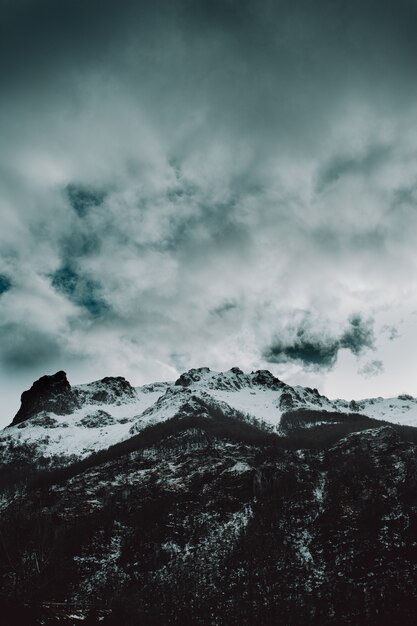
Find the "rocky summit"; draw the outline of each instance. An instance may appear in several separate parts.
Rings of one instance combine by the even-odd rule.
[[[64,415],[72,413],[78,405],[77,395],[72,390],[64,371],[60,371],[55,374],[43,376],[32,385],[31,389],[24,391],[21,397],[21,406],[13,420],[12,425],[18,424],[42,412],[51,412],[58,415]]]
[[[417,400],[409,396],[360,400],[330,400],[314,389],[290,386],[266,371],[244,373],[237,367],[223,373],[201,368],[185,372],[174,382],[160,382],[135,388],[123,378],[108,377],[85,385],[71,386],[64,372],[43,377],[22,395],[22,405],[12,423],[0,434],[0,606],[3,623],[53,626],[57,624],[120,625],[314,625],[415,623],[417,603]]]

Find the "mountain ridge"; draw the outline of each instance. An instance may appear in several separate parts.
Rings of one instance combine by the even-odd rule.
[[[175,413],[186,409],[191,397],[195,407],[202,400],[220,406],[225,414],[238,412],[261,427],[281,435],[285,434],[281,427],[283,415],[302,409],[342,414],[359,413],[365,416],[402,425],[417,425],[417,399],[404,395],[391,399],[374,398],[360,401],[330,400],[311,387],[291,386],[280,380],[267,370],[258,370],[247,374],[235,367],[225,372],[214,372],[206,367],[189,369],[174,381],[153,383],[134,388],[124,377],[108,377],[85,384],[71,386],[64,371],[42,377],[34,383],[30,389],[22,393],[20,408],[10,425],[0,432],[0,459],[4,462],[11,458],[10,447],[26,449],[26,457],[33,456],[61,463],[86,456],[124,440],[150,426],[174,417]]]
[[[8,623],[15,623],[22,611],[27,626],[73,626],[74,622],[94,626],[181,625],[203,626],[276,624],[277,614],[284,625],[324,626],[345,623],[381,626],[400,618],[405,625],[414,623],[417,602],[417,429],[357,412],[358,403],[328,400],[315,389],[288,386],[265,370],[246,374],[237,368],[221,373],[204,368],[187,371],[172,383],[157,383],[134,388],[122,377],[109,377],[84,385],[70,386],[63,371],[39,380],[21,399],[27,418],[3,429],[0,441],[0,611]],[[415,401],[407,396],[391,407],[390,419],[401,419],[402,402],[412,410]],[[376,401],[362,406],[376,413]]]

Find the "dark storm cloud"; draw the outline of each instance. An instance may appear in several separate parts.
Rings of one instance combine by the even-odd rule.
[[[70,204],[75,211],[81,218],[86,216],[86,215],[91,208],[100,206],[105,198],[106,192],[99,190],[94,190],[73,184],[69,184],[66,189]]]
[[[12,284],[10,279],[6,276],[4,275],[0,275],[0,295],[7,292],[11,288]]]
[[[264,0],[158,0],[154,2],[95,0],[1,0],[0,67],[2,82],[0,109],[0,272],[11,284],[0,282],[3,328],[0,332],[0,353],[13,368],[32,362],[35,354],[61,358],[60,370],[73,353],[110,373],[138,376],[140,380],[176,376],[175,369],[194,366],[263,368],[265,359],[285,366],[295,364],[308,370],[331,370],[342,348],[357,356],[373,345],[372,326],[365,320],[409,295],[409,277],[415,270],[416,195],[417,5],[410,0],[372,2]],[[305,322],[282,322],[282,311],[314,311]],[[26,362],[17,330],[6,337],[9,323],[29,339]],[[362,316],[348,319],[354,310]]]
[[[351,351],[355,356],[359,356],[365,349],[373,349],[374,343],[373,320],[365,320],[359,315],[352,316],[345,330],[337,337],[324,334],[320,329],[318,324],[312,319],[310,315],[306,315],[303,320],[297,328],[287,328],[282,333],[283,337],[277,337],[272,344],[264,352],[264,356],[267,361],[273,363],[286,363],[291,362],[300,363],[305,367],[312,370],[331,369],[336,363],[339,350],[344,348]]]
[[[327,341],[319,338],[313,338],[309,339],[304,336],[304,330],[300,328],[297,332],[297,337],[293,345],[286,345],[281,340],[276,340],[269,348],[264,351],[264,356],[267,361],[273,363],[297,362],[313,369],[330,368],[334,366],[340,346],[339,341],[331,339]]]
[[[109,0],[67,1],[57,3],[52,0],[3,2],[0,54],[2,74],[14,86],[23,80],[60,79],[60,84],[70,86],[75,74],[82,76],[92,70],[130,80],[132,88],[143,93],[148,105],[156,104],[159,112],[190,99],[191,106],[204,102],[228,124],[247,125],[249,120],[256,125],[246,131],[253,136],[263,128],[265,134],[271,121],[277,124],[284,112],[289,118],[305,115],[321,117],[322,105],[329,98],[334,99],[348,83],[362,89],[372,89],[366,82],[372,79],[372,87],[400,100],[405,94],[404,81],[415,75],[414,59],[417,52],[415,33],[416,8],[414,2],[386,0],[381,2],[333,2],[329,0],[293,2],[212,0],[138,2],[125,0],[115,3]],[[390,92],[393,84],[401,89],[394,94]]]
[[[62,350],[58,339],[45,332],[22,326],[11,322],[2,326],[0,330],[2,345],[1,356],[1,360],[3,364],[7,369],[15,371],[22,370],[31,370],[40,366],[47,368],[52,364],[57,362],[62,355]]]
[[[324,165],[322,169],[318,174],[317,189],[319,193],[325,190],[327,186],[338,181],[343,177],[359,175],[365,177],[374,171],[389,155],[391,147],[384,145],[371,145],[366,153],[353,156],[340,154],[331,159],[329,163]]]
[[[113,1],[85,1],[79,0],[57,3],[52,0],[24,0],[17,2],[2,1],[1,42],[1,67],[5,69],[10,81],[15,84],[24,76],[39,77],[43,73],[47,74],[59,66],[65,71],[72,63],[82,62],[94,56],[100,61],[99,54],[106,39],[111,40],[112,33],[117,32],[126,17],[126,9],[131,3],[120,1],[116,11]]]
[[[108,310],[107,304],[100,296],[100,289],[98,284],[91,280],[81,275],[70,266],[64,266],[55,272],[51,278],[51,283],[54,288],[68,297],[70,300],[84,308],[93,316],[99,316],[105,314]]]
[[[59,242],[60,256],[64,262],[67,261],[71,262],[81,257],[87,257],[99,253],[101,244],[101,239],[96,232],[92,231],[87,225],[74,225],[67,232],[63,232]]]
[[[373,328],[374,323],[372,319],[365,320],[359,315],[353,315],[349,321],[349,326],[342,334],[339,341],[340,348],[344,348],[350,350],[356,357],[366,348],[371,348],[374,346],[375,338]]]

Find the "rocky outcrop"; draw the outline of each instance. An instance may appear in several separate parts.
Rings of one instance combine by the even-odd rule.
[[[210,373],[210,369],[207,367],[203,367],[199,368],[193,368],[186,372],[185,372],[176,380],[175,385],[178,386],[188,387],[194,383],[199,381],[206,375]]]
[[[280,390],[286,385],[267,370],[258,370],[249,374],[245,374],[239,367],[233,367],[229,370],[224,372],[213,372],[206,366],[201,368],[194,368],[182,374],[174,384],[177,386],[189,387],[195,385],[199,386],[203,385],[208,389],[213,389],[230,391],[237,390],[244,388],[261,387],[266,387],[272,390]]]
[[[137,395],[135,390],[125,378],[121,377],[107,377],[89,384],[78,387],[77,390],[79,396],[84,403],[93,404],[121,404],[136,399]]]
[[[281,395],[279,403],[280,410],[285,411],[291,410],[294,406],[294,401],[292,396],[290,393],[286,392]]]
[[[64,371],[60,371],[52,375],[46,375],[35,381],[30,389],[23,392],[21,396],[21,406],[14,418],[12,425],[18,424],[36,415],[41,412],[49,412],[59,415],[67,415],[73,412],[79,405],[79,400],[76,393],[72,389],[70,384]]]
[[[260,386],[264,386],[276,390],[281,389],[285,384],[277,378],[268,370],[258,370],[252,374],[252,379],[253,383]]]

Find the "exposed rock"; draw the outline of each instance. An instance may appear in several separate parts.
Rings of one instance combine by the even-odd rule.
[[[345,451],[349,454],[355,453],[359,451],[378,455],[388,453],[393,450],[397,449],[400,444],[400,436],[393,427],[388,425],[377,428],[373,428],[359,433],[353,433],[340,441],[335,447],[341,451]]]
[[[12,425],[18,424],[34,416],[43,411],[55,413],[57,415],[67,415],[73,412],[79,405],[77,394],[73,391],[64,371],[60,371],[53,375],[46,375],[35,381],[30,389],[22,393],[21,398],[21,406],[14,419]]]
[[[107,412],[102,410],[97,411],[84,417],[80,420],[80,425],[84,426],[88,428],[95,428],[104,426],[114,424],[115,422],[114,418]]]
[[[293,396],[289,393],[283,393],[281,397],[279,402],[279,406],[282,411],[287,411],[293,408],[294,404]]]
[[[105,377],[102,379],[86,385],[80,386],[77,390],[80,397],[85,403],[104,404],[119,404],[136,399],[136,391],[124,377]]]
[[[175,385],[180,386],[187,387],[191,385],[195,382],[200,381],[204,375],[209,373],[210,369],[207,367],[202,367],[200,368],[193,368],[188,371],[184,373],[176,380]]]
[[[261,386],[265,386],[271,389],[279,389],[283,387],[284,383],[277,378],[268,370],[258,370],[253,373],[253,383]]]
[[[49,414],[41,413],[41,414],[34,416],[36,417],[31,418],[31,426],[40,426],[44,428],[56,428],[58,425],[58,421],[50,416]]]

